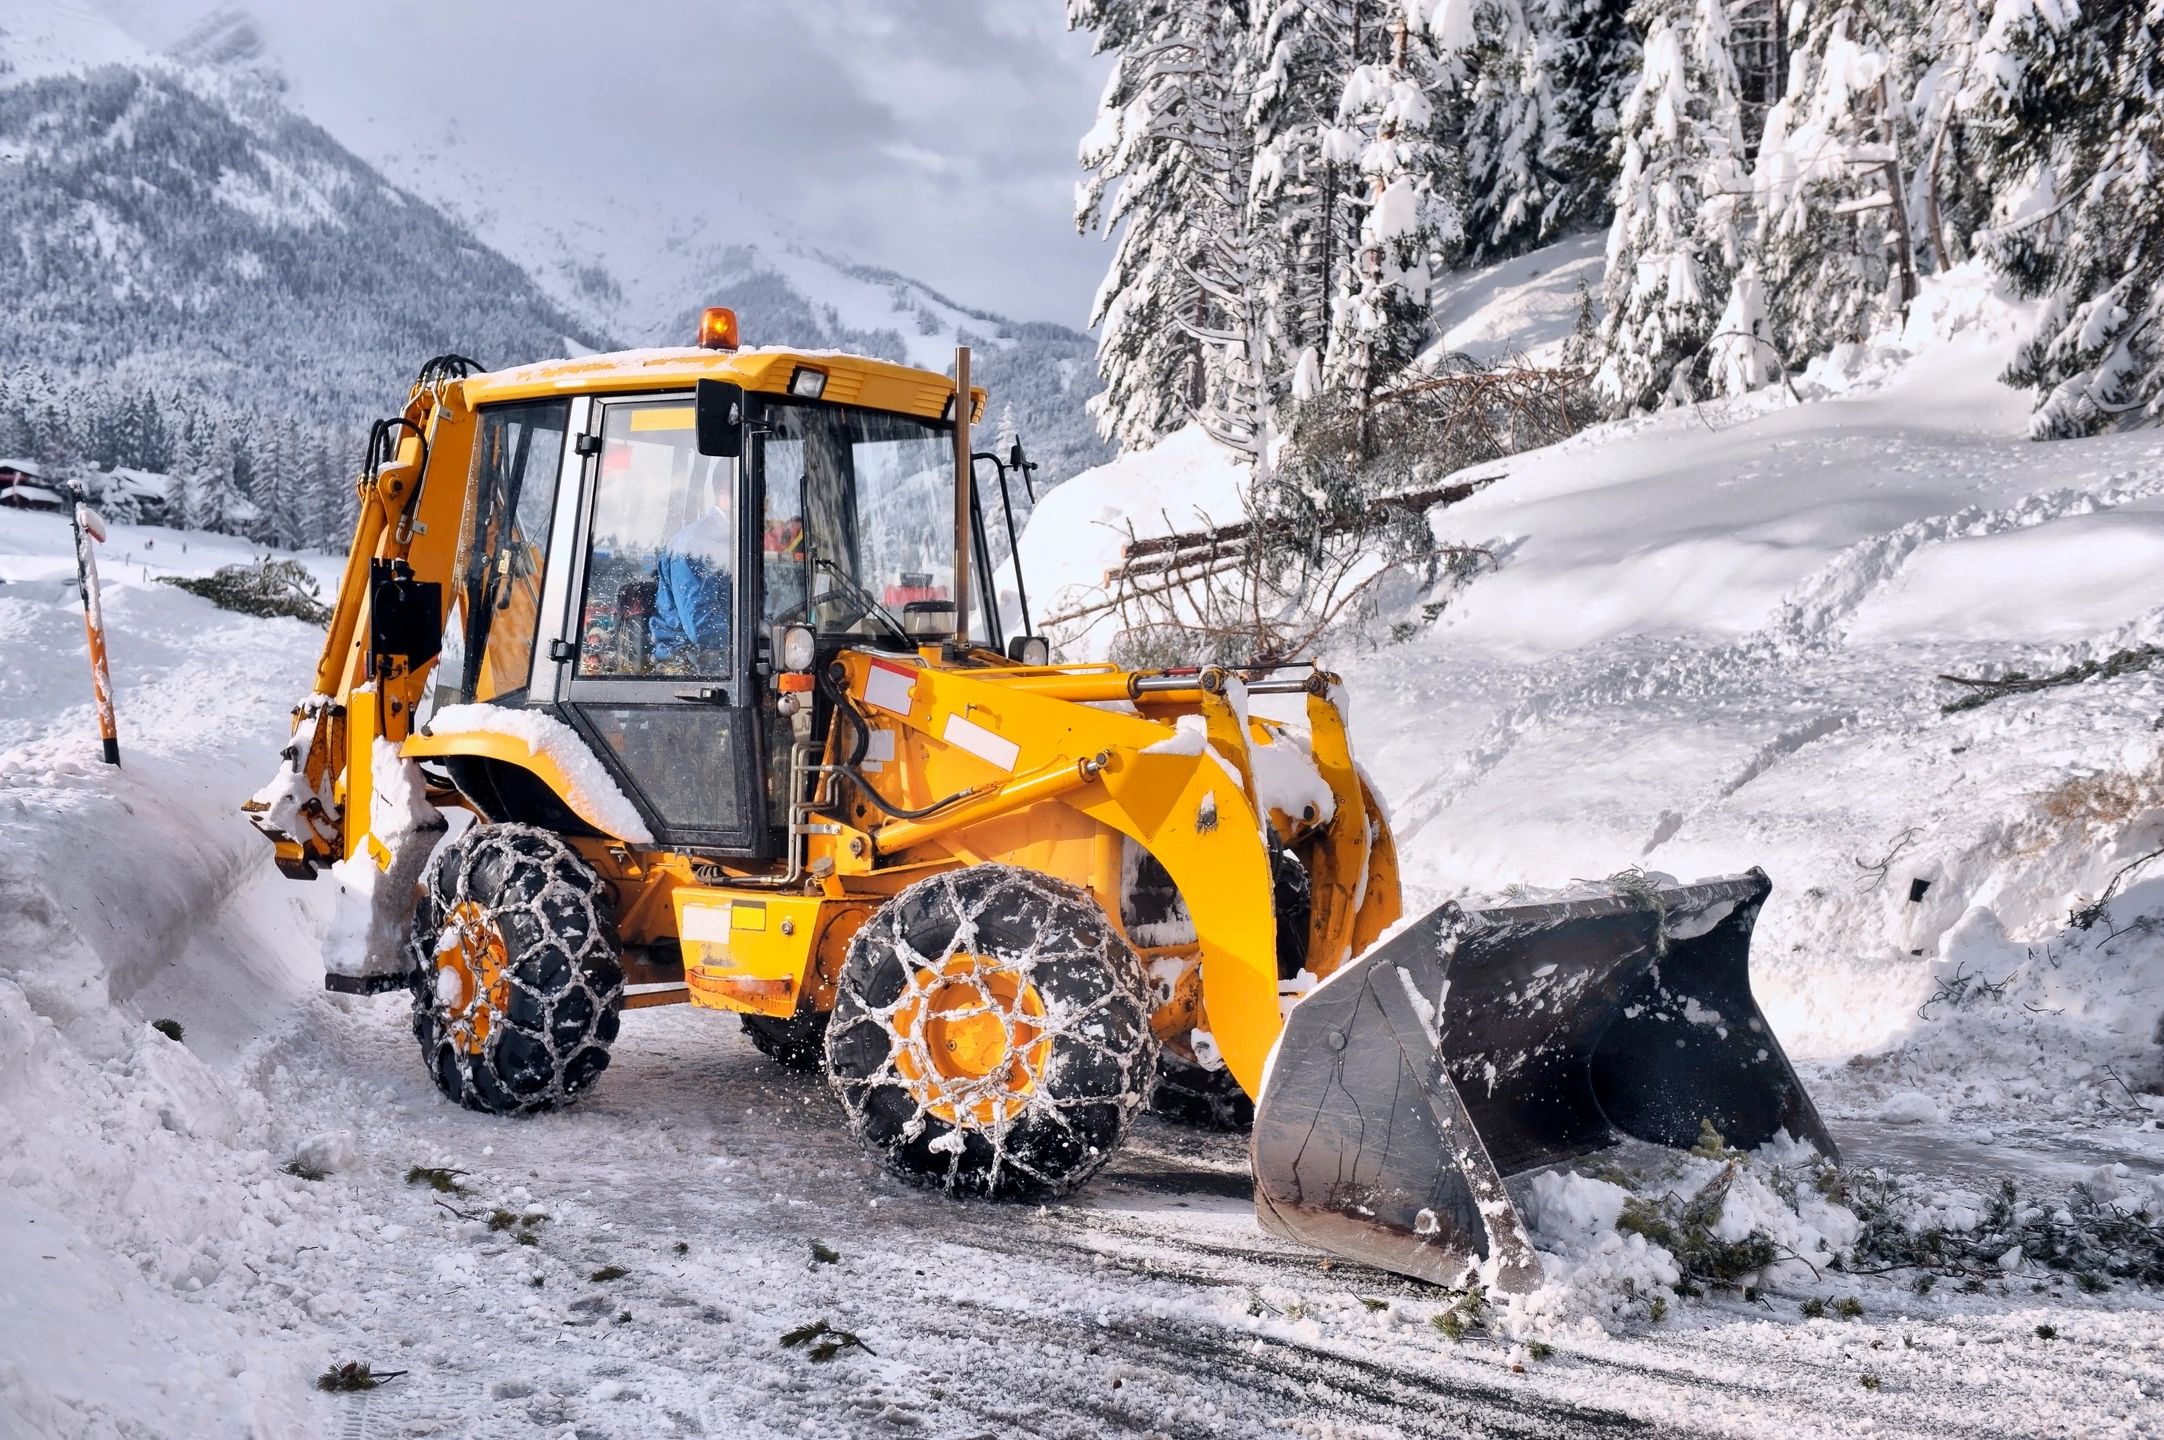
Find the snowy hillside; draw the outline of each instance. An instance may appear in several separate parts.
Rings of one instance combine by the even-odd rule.
[[[553,304],[512,264],[283,106],[272,89],[149,54],[86,5],[10,0],[0,6],[0,212],[17,259],[0,270],[0,364],[164,388],[178,384],[252,409],[345,423],[383,408],[427,356],[459,349],[499,365],[563,352],[568,337],[594,334]]]
[[[1776,878],[1757,970],[1782,1033],[1807,1052],[1836,1057],[1900,1041],[1943,974],[1997,961],[1998,934],[2062,944],[2065,912],[2126,860],[2164,840],[2164,676],[2142,675],[1941,716],[1961,691],[1936,676],[2041,673],[2157,641],[2164,619],[2164,440],[2151,432],[2045,445],[2025,439],[2025,398],[1995,379],[2028,318],[1972,267],[1930,287],[1907,331],[1820,365],[1787,390],[1598,427],[1560,445],[1480,468],[1504,479],[1432,517],[1440,541],[1482,547],[1496,558],[1413,640],[1329,655],[1355,695],[1357,732],[1407,847],[1407,877],[1427,901],[1598,877],[1632,864],[1688,876],[1763,866]],[[1141,536],[1236,518],[1244,473],[1195,430],[1075,480],[1046,502],[1022,549],[1049,614],[1087,604],[1130,526]],[[2091,997],[2123,1063],[2158,1068],[2152,1030],[2164,1011],[2164,975],[2127,966],[2130,993]],[[1482,295],[1468,288],[1457,330],[1502,333],[1541,309],[1506,265]],[[1100,653],[1109,638],[1103,623],[1060,636],[1072,656]],[[1856,857],[1874,860],[1899,845],[1888,878],[1858,893]],[[1522,262],[1564,276],[1581,246],[1569,241]],[[2092,817],[2082,794],[2116,795]],[[1911,878],[1930,891],[1908,904]]]
[[[915,280],[836,255],[742,190],[706,190],[662,204],[630,198],[605,175],[559,172],[542,163],[508,170],[476,153],[454,124],[403,100],[397,75],[360,72],[340,76],[341,141],[522,267],[549,298],[578,320],[579,331],[625,345],[677,344],[693,332],[700,307],[721,304],[737,308],[747,342],[848,349],[938,370],[950,369],[957,342],[975,346],[975,379],[994,395],[995,412],[1011,404],[1043,479],[1052,482],[1110,457],[1081,406],[1099,388],[1089,336],[1062,325],[1012,320],[958,303]],[[263,25],[243,7],[213,11],[172,48],[180,59],[212,66],[238,84],[275,90],[305,114],[322,95],[289,86]],[[371,99],[354,119],[356,94]]]

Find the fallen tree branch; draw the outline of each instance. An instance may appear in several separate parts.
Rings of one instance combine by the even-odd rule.
[[[1232,544],[1246,545],[1258,537],[1257,527],[1244,520],[1206,530],[1137,539],[1122,547],[1122,559],[1128,561],[1175,552]],[[1381,497],[1374,502],[1373,509],[1402,509],[1424,511],[1438,506],[1459,503],[1506,476],[1498,473],[1448,485]],[[1327,523],[1320,532],[1326,537],[1350,532],[1356,523],[1350,519],[1340,519]],[[1266,522],[1259,532],[1259,538],[1268,539],[1291,527]],[[1147,568],[1130,564],[1124,567],[1130,573],[1144,573]]]
[[[1966,677],[1940,673],[1938,680],[1968,688],[1973,692],[1941,706],[1941,713],[1950,714],[1976,708],[2008,695],[2028,693],[2149,670],[2164,658],[2164,647],[2148,645],[2117,652],[2101,660],[2092,660],[2043,676],[2031,676],[2016,672],[2000,678]]]

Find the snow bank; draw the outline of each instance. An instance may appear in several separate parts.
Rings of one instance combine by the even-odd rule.
[[[1020,550],[1025,576],[1038,614],[1058,620],[1100,599],[1106,574],[1118,566],[1128,540],[1205,529],[1237,521],[1242,516],[1248,471],[1195,425],[1172,434],[1147,451],[1133,453],[1069,479],[1040,499],[1022,536]],[[1064,657],[1086,657],[1100,655],[1117,628],[1102,617],[1043,626]]]

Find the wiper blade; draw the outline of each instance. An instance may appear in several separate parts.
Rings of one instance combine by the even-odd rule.
[[[840,586],[851,593],[864,604],[863,615],[878,617],[896,637],[907,643],[910,638],[906,629],[875,595],[842,570],[829,558],[823,554],[814,556],[814,566],[832,575]]]

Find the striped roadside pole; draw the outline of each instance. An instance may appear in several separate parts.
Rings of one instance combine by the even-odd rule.
[[[80,593],[84,609],[86,633],[104,761],[115,766],[120,764],[116,718],[105,642],[100,585],[92,545],[106,540],[107,530],[102,515],[78,499],[72,514]]]

